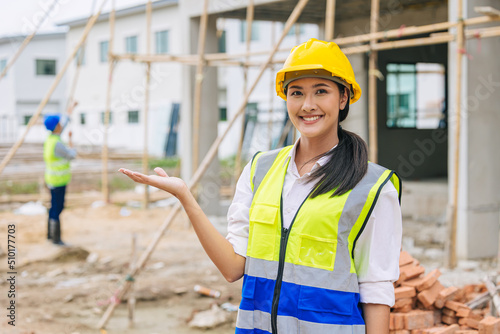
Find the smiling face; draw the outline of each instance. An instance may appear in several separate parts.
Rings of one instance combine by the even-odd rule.
[[[333,147],[338,141],[337,131],[339,115],[339,110],[344,109],[348,100],[346,89],[341,97],[337,84],[330,80],[320,78],[310,77],[295,80],[290,83],[287,88],[287,107],[289,116],[292,122],[303,138],[307,140],[318,140]]]

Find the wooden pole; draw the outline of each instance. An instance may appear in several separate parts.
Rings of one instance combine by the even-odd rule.
[[[272,59],[274,55],[278,50],[281,43],[293,24],[294,24],[307,4],[309,0],[299,0],[285,25],[284,29],[280,38],[266,60],[261,66],[258,74],[243,99],[237,112],[228,124],[226,130],[219,136],[216,139],[210,148],[191,179],[188,184],[191,191],[198,183],[217,153],[218,148],[238,118],[244,111],[250,95],[252,93]],[[174,219],[181,209],[181,205],[178,201],[172,209],[160,228],[157,232],[145,251],[140,258],[134,271],[130,272],[128,276],[133,278],[144,266],[156,247],[159,241]],[[111,303],[98,324],[99,329],[104,328],[117,305],[116,303]],[[130,288],[130,282],[126,281],[119,288],[116,295],[119,300]]]
[[[13,57],[11,59],[7,64],[0,74],[0,81],[1,81],[3,77],[7,74],[7,72],[13,65],[16,61],[20,55],[36,34],[38,31],[40,27],[45,21],[59,0],[54,0],[54,1],[49,8],[42,19],[39,22],[36,26],[33,32],[25,38],[23,42],[17,50]]]
[[[48,102],[51,96],[58,85],[76,54],[78,49],[83,43],[86,39],[91,29],[94,25],[101,12],[102,9],[107,0],[103,0],[98,13],[89,20],[79,41],[73,50],[71,54],[67,59],[61,70],[57,75],[45,96],[39,105],[36,111],[28,123],[24,132],[20,138],[11,148],[0,164],[0,175],[5,167],[15,154],[18,149],[22,144],[27,134],[31,128],[36,122],[42,111]]]
[[[276,95],[275,90],[275,74],[274,67],[272,64],[269,68],[270,72],[270,93],[269,98],[268,129],[269,145],[268,147],[271,151],[273,142],[272,130],[273,126],[273,113],[274,109],[273,106],[274,96]],[[274,20],[271,24],[271,44],[274,45],[275,43],[276,32],[275,24]]]
[[[371,50],[369,58],[369,94],[368,98],[369,110],[369,159],[373,162],[377,163],[378,151],[377,124],[377,77],[374,73],[377,71],[378,55],[374,48],[377,40],[371,40],[370,43]],[[371,8],[370,31],[372,34],[377,32],[378,28],[379,12],[379,0],[372,0],[371,4]]]
[[[332,40],[334,36],[335,11],[336,4],[336,0],[327,0],[326,10],[325,27],[325,39],[328,41]]]
[[[462,96],[461,92],[462,88],[462,72],[463,56],[465,49],[463,10],[463,4],[462,0],[457,0],[457,16],[458,20],[456,30],[457,41],[456,60],[456,65],[455,69],[456,73],[455,84],[455,110],[454,114],[455,124],[455,135],[453,167],[454,171],[453,176],[453,189],[451,207],[451,215],[450,230],[449,259],[448,263],[450,268],[455,268],[457,264],[456,247],[458,208],[458,198],[460,163],[460,149],[461,127],[461,100]]]
[[[110,114],[112,84],[115,61],[112,55],[113,53],[113,48],[115,25],[115,0],[112,0],[112,7],[109,19],[110,34],[110,38],[108,42],[108,78],[106,100],[106,105],[104,119],[104,125],[102,151],[102,192],[105,203],[110,203],[110,193],[108,177],[108,160],[109,156],[108,147],[108,133]]]
[[[205,51],[206,33],[208,21],[208,4],[209,0],[204,0],[203,11],[200,19],[200,23],[198,41],[198,58],[195,81],[194,103],[193,116],[193,143],[192,170],[196,170],[198,168],[199,156],[199,142],[200,120],[201,100],[203,77],[204,65],[205,61],[204,57]]]
[[[151,62],[147,62],[146,67],[146,86],[145,90],[144,113],[143,121],[144,123],[144,135],[143,140],[144,140],[142,165],[143,169],[143,173],[147,175],[149,174],[148,134],[149,133],[148,129],[149,109],[150,96]],[[151,54],[151,27],[152,5],[151,0],[148,0],[146,7],[146,22],[147,20],[146,28],[147,34],[146,43],[147,41],[146,52],[147,54]],[[143,208],[147,209],[149,205],[149,186],[144,184],[144,189]]]
[[[238,180],[242,170],[242,163],[241,159],[245,132],[245,112],[241,118],[241,130],[237,152],[235,163],[235,169],[233,181],[233,184],[235,188]],[[249,62],[249,57],[248,55],[250,51],[253,21],[254,17],[254,0],[249,0],[246,15],[246,53],[245,62]],[[243,89],[243,93],[246,93],[247,89],[248,79],[248,66],[243,66],[244,74]]]

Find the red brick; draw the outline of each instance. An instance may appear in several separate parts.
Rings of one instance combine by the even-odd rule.
[[[493,316],[489,316],[480,321],[478,326],[479,334],[500,334],[500,318],[492,317]]]
[[[421,292],[417,295],[418,300],[427,308],[431,307],[434,303],[440,291],[442,291],[444,288],[439,281],[436,281],[430,288]]]
[[[456,312],[452,310],[447,308],[443,308],[442,310],[442,314],[447,316],[456,317]]]
[[[414,310],[404,315],[404,327],[409,330],[416,329],[428,328],[434,326],[434,316],[432,311]]]
[[[468,317],[469,318],[459,318],[465,320],[464,326],[465,325],[472,328],[477,329],[479,328],[479,324],[480,322],[479,320]],[[499,332],[498,334],[500,334]]]
[[[424,330],[423,334],[457,334],[455,333],[459,330],[459,326],[455,324],[450,326],[435,327],[428,329]]]
[[[445,289],[440,292],[436,300],[435,305],[438,308],[442,308],[447,300],[452,300],[459,290],[455,287],[452,286]]]
[[[468,307],[459,307],[456,313],[456,316],[459,317],[464,317],[462,318],[468,317],[471,313],[471,309]]]
[[[423,277],[420,277],[416,278],[404,281],[401,282],[401,286],[408,287],[412,287],[416,289],[416,287],[422,283],[424,278]]]
[[[405,251],[401,251],[400,253],[399,262],[399,266],[407,265],[408,264],[413,263],[414,259],[409,253]]]
[[[418,291],[422,291],[430,288],[437,280],[441,273],[439,269],[435,269],[429,273],[423,278],[422,283],[421,283],[416,287]]]
[[[389,334],[411,334],[409,330],[405,330],[403,329],[401,330],[391,330],[390,329]]]
[[[460,319],[456,317],[443,315],[441,319],[442,323],[444,323],[450,325],[454,324],[458,324],[458,319]]]
[[[407,305],[405,306],[400,308],[396,308],[395,307],[394,312],[399,313],[407,313],[413,310],[412,305]]]
[[[467,307],[467,305],[458,302],[452,301],[451,302],[450,300],[445,302],[445,307],[450,309],[456,312],[460,308]]]
[[[461,330],[463,329],[456,331],[455,334],[478,334],[478,331],[470,329]]]
[[[395,330],[404,329],[404,313],[396,313],[392,312],[394,313],[390,313],[390,325],[389,329],[391,330]]]
[[[413,303],[413,299],[411,298],[402,298],[397,300],[396,299],[394,306],[392,306],[396,309],[402,308],[408,305],[412,306]]]
[[[406,287],[402,286],[394,289],[395,297],[396,301],[398,299],[412,297],[416,296],[416,292],[415,288],[411,287]]]

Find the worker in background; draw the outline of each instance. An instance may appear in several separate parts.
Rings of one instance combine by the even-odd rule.
[[[70,119],[65,115],[56,114],[45,116],[44,124],[47,130],[52,131],[44,143],[44,159],[46,167],[45,172],[45,181],[51,193],[51,206],[49,210],[47,233],[47,237],[53,244],[64,246],[65,244],[61,238],[61,226],[60,215],[64,208],[66,188],[71,179],[70,161],[74,159],[77,154],[76,150],[72,148],[72,134],[70,130],[69,135],[69,147],[64,144],[61,139],[61,135]],[[76,105],[76,102],[70,107],[69,114]]]
[[[388,334],[390,309],[395,301],[393,282],[398,279],[402,228],[400,201],[401,181],[394,172],[368,161],[367,145],[359,136],[342,128],[340,124],[348,115],[349,105],[360,98],[361,92],[349,60],[335,43],[311,39],[292,49],[283,67],[276,75],[276,93],[286,101],[289,118],[301,135],[294,145],[263,153],[257,153],[241,174],[228,215],[228,234],[226,238],[219,234],[203,212],[183,180],[168,176],[162,168],[155,168],[156,175],[146,175],[125,169],[119,170],[135,181],[151,185],[171,193],[179,199],[189,217],[204,249],[226,279],[231,282],[243,277],[242,298],[236,324],[236,333],[309,334],[325,333],[350,334]]]

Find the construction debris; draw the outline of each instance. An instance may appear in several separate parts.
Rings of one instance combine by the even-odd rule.
[[[500,334],[500,319],[490,315],[497,314],[499,297],[496,277],[486,279],[484,284],[468,285],[462,288],[452,287],[445,288],[439,281],[440,271],[436,269],[423,276],[425,269],[419,262],[406,252],[402,251],[400,257],[400,277],[395,283],[395,304],[391,310],[390,319],[390,334],[470,334],[474,333],[485,334]]]
[[[189,327],[195,328],[206,329],[213,328],[223,324],[230,320],[229,314],[225,311],[221,309],[217,304],[213,304],[209,310],[200,312],[195,314],[193,318],[189,323]]]

